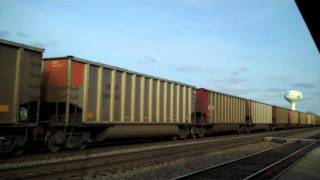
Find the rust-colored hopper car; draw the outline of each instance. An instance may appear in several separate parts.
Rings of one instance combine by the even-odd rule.
[[[201,124],[204,125],[201,134],[205,133],[206,134],[211,134],[218,131],[231,131],[242,132],[246,130],[246,110],[245,112],[246,99],[218,92],[201,88],[196,90],[196,106],[197,110],[196,114],[196,120],[197,124]]]
[[[90,137],[91,141],[100,141],[110,138],[131,138],[161,136],[178,136],[182,138],[187,136],[188,127],[192,119],[191,115],[194,110],[194,87],[189,85],[142,74],[119,68],[81,59],[71,56],[66,57],[50,58],[44,59],[44,100],[47,114],[48,126],[55,126],[54,130],[50,130],[48,139],[50,147],[53,151],[65,143],[72,147],[79,146]],[[66,132],[64,129],[65,124],[67,128]]]

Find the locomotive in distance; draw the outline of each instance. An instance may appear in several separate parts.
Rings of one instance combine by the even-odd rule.
[[[233,131],[239,133],[246,133],[256,130],[270,130],[316,126],[320,124],[320,117],[316,115],[292,110],[203,88],[199,88],[186,84],[140,73],[71,56],[43,58],[44,49],[34,47],[5,40],[0,40],[0,57],[1,61],[0,74],[0,152],[19,152],[29,143],[40,143],[51,151],[56,152],[63,148],[84,148],[88,142],[100,142],[108,139],[160,137],[167,136],[183,139],[190,137],[204,137],[219,131]]]

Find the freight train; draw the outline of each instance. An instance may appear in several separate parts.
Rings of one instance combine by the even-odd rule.
[[[0,143],[0,152],[8,152],[21,151],[27,143],[41,143],[51,151],[56,152],[63,148],[84,148],[88,142],[100,142],[108,139],[157,137],[170,136],[181,139],[203,137],[221,131],[231,131],[239,133],[247,133],[254,130],[269,130],[315,126],[320,124],[320,117],[315,115],[296,111],[247,99],[186,84],[140,73],[71,56],[48,58],[43,58],[44,49],[34,47],[4,40],[0,40]]]

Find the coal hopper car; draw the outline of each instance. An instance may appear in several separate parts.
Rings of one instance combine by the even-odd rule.
[[[291,110],[278,106],[273,106],[272,112],[273,111],[272,116],[274,124],[276,129],[285,129],[290,127],[289,116],[289,111]]]
[[[134,72],[124,69],[78,58],[73,56],[65,56],[67,57],[48,58],[44,59],[43,104],[46,117],[42,124],[49,129],[46,136],[48,146],[51,151],[56,151],[63,147],[81,147],[87,142],[98,142],[107,139],[148,137],[161,136],[176,136],[182,138],[188,136],[193,114],[195,107],[195,87],[185,84]]]
[[[196,89],[196,123],[198,127],[194,130],[199,132],[197,133],[201,135],[212,134],[221,131],[231,131],[240,133],[246,130],[246,99],[214,91],[202,88]]]
[[[274,130],[275,126],[275,124],[272,120],[272,105],[267,104],[260,102],[252,100],[247,100],[246,105],[246,114],[247,112],[246,119],[246,124],[248,131],[265,130]]]
[[[31,141],[36,138],[37,132],[37,127],[39,122],[40,106],[40,97],[42,74],[41,75],[43,49],[4,40],[0,40],[0,70],[1,74],[0,79],[0,152],[2,153],[18,151],[30,140]]]

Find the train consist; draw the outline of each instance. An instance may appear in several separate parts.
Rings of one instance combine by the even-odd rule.
[[[72,148],[84,148],[88,142],[99,142],[108,139],[157,137],[170,136],[181,139],[192,137],[202,137],[220,131],[233,131],[239,133],[245,133],[255,130],[269,130],[315,126],[320,124],[320,117],[315,115],[296,111],[218,92],[196,87],[186,84],[139,73],[120,68],[82,59],[72,56],[49,58],[41,57],[45,50],[4,40],[0,40],[0,56],[1,62],[0,75],[0,152],[9,152],[21,150],[28,143],[40,143],[53,152],[59,151],[61,147]]]

